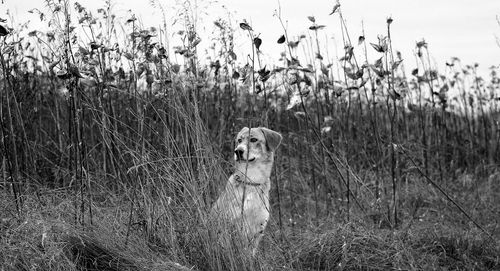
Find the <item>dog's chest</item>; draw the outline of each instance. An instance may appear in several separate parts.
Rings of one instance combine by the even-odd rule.
[[[243,201],[244,198],[243,215],[247,220],[252,221],[257,221],[261,222],[263,220],[267,220],[269,217],[269,196],[262,188],[258,187],[250,187],[246,186],[246,191],[241,191],[241,195],[240,199]]]
[[[267,221],[269,217],[269,184],[268,182],[258,185],[251,185],[235,180],[233,175],[226,188],[226,192],[223,197],[219,199],[218,205],[224,209],[230,209],[230,218],[235,219],[243,218],[247,221],[250,221],[258,223],[262,223],[262,221]]]

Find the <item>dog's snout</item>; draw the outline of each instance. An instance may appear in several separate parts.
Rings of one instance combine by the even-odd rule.
[[[238,160],[243,159],[243,155],[244,151],[240,149],[236,149],[234,152]]]

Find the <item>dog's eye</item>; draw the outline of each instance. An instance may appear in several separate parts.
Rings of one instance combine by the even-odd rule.
[[[243,142],[242,141],[242,139],[240,138],[236,141],[239,143]]]
[[[256,138],[252,138],[251,137],[250,142],[254,143],[258,141],[258,139]]]

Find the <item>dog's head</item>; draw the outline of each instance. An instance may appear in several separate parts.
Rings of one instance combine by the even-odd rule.
[[[244,127],[238,134],[235,140],[236,147],[234,153],[234,158],[237,163],[271,162],[272,162],[274,152],[280,144],[282,137],[279,133],[263,127],[253,128]]]

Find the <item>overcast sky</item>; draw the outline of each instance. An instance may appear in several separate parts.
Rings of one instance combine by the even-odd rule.
[[[364,23],[367,41],[376,43],[378,34],[386,34],[386,18],[390,16],[394,19],[391,32],[394,49],[401,51],[408,67],[413,67],[415,62],[412,52],[415,46],[415,42],[423,38],[428,42],[431,55],[441,69],[450,57],[459,57],[464,64],[480,63],[481,72],[486,73],[488,67],[500,64],[500,48],[495,41],[495,36],[500,36],[500,27],[496,19],[500,14],[500,0],[377,0],[346,0],[340,2],[343,14],[347,22],[349,33],[355,41],[360,34],[362,22]],[[208,35],[213,29],[213,20],[218,16],[227,17],[227,10],[232,13],[234,21],[238,23],[246,19],[263,40],[262,52],[271,59],[278,56],[283,47],[275,43],[282,32],[279,22],[273,15],[278,6],[278,1],[268,0],[253,0],[249,1],[231,0],[210,1],[192,0],[192,3],[199,2],[200,12]],[[317,23],[326,25],[323,36],[328,35],[331,58],[334,53],[334,43],[341,47],[341,35],[338,14],[328,16],[336,1],[316,0],[301,1],[293,0],[281,0],[282,18],[288,22],[289,35],[297,35],[307,33],[310,23],[306,16],[315,16]],[[158,25],[161,19],[158,12],[150,4],[150,0],[114,0],[116,13],[126,16],[126,10],[131,9],[140,16],[145,26]],[[21,21],[30,19],[36,26],[37,18],[26,11],[34,7],[44,8],[44,0],[3,0],[5,4],[0,4],[0,16],[4,15],[7,8]],[[103,6],[104,0],[80,0],[81,4],[93,10]],[[167,8],[167,16],[174,18],[175,1],[158,1]],[[249,50],[244,41],[245,32],[241,31],[235,45],[242,51]]]

